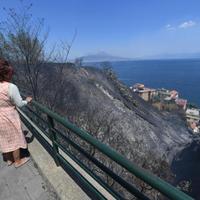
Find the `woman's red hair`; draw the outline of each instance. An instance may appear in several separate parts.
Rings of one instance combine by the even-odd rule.
[[[7,61],[4,59],[0,59],[0,82],[7,81],[9,82],[11,80],[13,73],[13,69],[8,62],[9,61]]]

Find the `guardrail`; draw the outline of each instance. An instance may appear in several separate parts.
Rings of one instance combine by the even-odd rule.
[[[71,170],[74,175],[80,180],[86,189],[96,197],[93,199],[106,199],[95,187],[72,166],[70,164],[60,153],[59,150],[61,150],[73,160],[104,188],[116,199],[126,199],[119,191],[117,191],[113,188],[104,180],[93,172],[90,168],[75,155],[70,149],[71,148],[75,149],[78,153],[92,163],[97,167],[104,173],[110,177],[122,187],[130,194],[139,199],[150,200],[147,196],[141,192],[132,184],[128,182],[111,170],[106,165],[86,151],[81,145],[76,143],[76,141],[69,135],[73,134],[83,141],[91,145],[113,161],[125,169],[130,173],[146,183],[147,184],[158,191],[166,197],[173,200],[190,200],[194,199],[173,186],[145,170],[137,166],[128,160],[113,149],[106,145],[102,143],[95,138],[89,133],[79,128],[75,125],[70,122],[66,119],[55,113],[50,110],[37,102],[32,101],[31,106],[28,106],[22,110],[24,111],[19,110],[22,120],[25,124],[33,133],[41,143],[49,152],[53,157],[57,165],[61,165],[61,167]],[[26,116],[28,116],[31,120],[45,135],[52,142],[51,146],[47,141],[34,126]],[[57,125],[62,125],[66,130],[70,131],[70,134],[67,134],[57,127],[55,126],[55,122]],[[26,115],[22,114],[25,113]]]

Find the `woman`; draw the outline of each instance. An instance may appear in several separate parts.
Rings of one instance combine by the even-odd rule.
[[[21,97],[18,89],[16,85],[10,83],[13,73],[13,69],[6,60],[0,58],[0,150],[4,155],[4,157],[7,161],[8,165],[14,164],[16,168],[26,163],[30,157],[20,158],[20,148],[27,149],[27,144],[21,128],[21,125],[19,115],[15,107],[21,107],[25,105],[30,102],[31,102],[32,98],[28,96],[24,102]]]

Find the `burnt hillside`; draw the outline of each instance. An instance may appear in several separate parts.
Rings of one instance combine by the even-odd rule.
[[[109,142],[109,145],[117,149],[121,144],[125,151],[129,152],[136,151],[138,157],[145,155],[150,150],[156,157],[160,158],[164,157],[169,164],[176,153],[186,145],[191,142],[190,136],[184,123],[178,116],[167,113],[161,113],[155,109],[149,104],[144,101],[139,97],[131,92],[125,85],[118,80],[112,71],[104,71],[99,69],[86,67],[82,68],[78,68],[71,66],[69,66],[64,68],[63,72],[65,85],[59,95],[58,102],[55,109],[59,112],[83,127],[96,126],[103,124],[99,132],[103,131],[104,128],[110,124],[109,131],[107,137],[117,137],[112,139],[120,144]],[[116,140],[118,137],[122,137],[123,139],[128,141],[130,145],[123,147],[123,141]],[[49,70],[47,76],[51,79],[50,77],[54,78],[53,70]],[[48,99],[52,92],[53,88],[49,88],[47,92]]]

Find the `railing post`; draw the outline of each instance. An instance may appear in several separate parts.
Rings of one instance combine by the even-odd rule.
[[[56,133],[53,131],[54,127],[54,123],[53,118],[48,115],[47,116],[49,127],[49,131],[52,143],[54,155],[53,154],[55,162],[57,166],[61,165],[59,164],[59,160],[57,154],[59,154],[59,150],[57,144],[55,143],[56,139]]]

